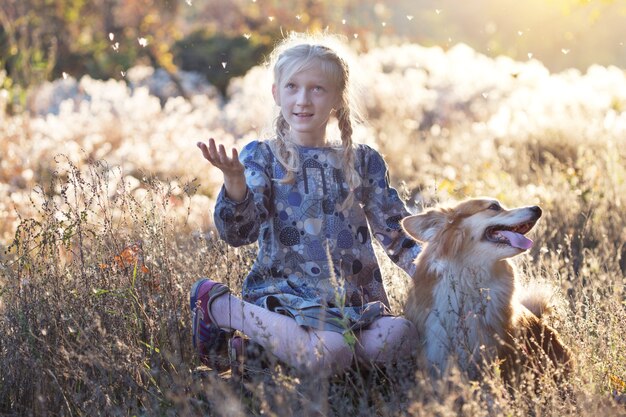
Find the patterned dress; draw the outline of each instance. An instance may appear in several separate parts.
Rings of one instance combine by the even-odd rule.
[[[216,226],[222,239],[232,246],[240,246],[258,241],[259,251],[251,271],[244,281],[242,291],[244,300],[292,317],[302,326],[339,332],[358,329],[368,325],[381,316],[389,314],[389,305],[377,259],[372,244],[372,234],[381,243],[389,257],[411,276],[414,271],[414,260],[422,248],[402,232],[399,221],[409,213],[396,191],[389,184],[386,164],[380,154],[365,144],[356,147],[356,168],[362,183],[355,191],[355,203],[342,211],[341,204],[347,196],[348,189],[341,167],[341,149],[334,147],[297,147],[302,167],[293,184],[282,184],[277,181],[285,176],[285,170],[275,157],[268,141],[252,141],[241,151],[240,158],[244,166],[248,190],[244,201],[234,202],[227,197],[223,188],[218,196],[214,216]]]

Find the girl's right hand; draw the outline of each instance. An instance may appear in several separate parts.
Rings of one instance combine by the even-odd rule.
[[[213,165],[222,171],[225,177],[230,176],[236,177],[244,174],[244,167],[239,160],[237,150],[232,147],[232,157],[229,157],[226,153],[224,145],[220,144],[217,148],[214,138],[210,138],[208,147],[204,142],[197,142],[197,145],[200,149],[205,159],[206,159]]]
[[[224,176],[224,184],[227,196],[233,200],[237,201],[241,201],[246,197],[247,187],[244,172],[244,166],[239,160],[237,149],[232,148],[232,158],[226,154],[225,147],[221,144],[217,147],[214,139],[210,137],[208,146],[202,142],[198,142],[197,145],[200,149],[204,157],[213,165],[222,171]]]

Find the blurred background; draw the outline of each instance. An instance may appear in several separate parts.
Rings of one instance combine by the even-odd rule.
[[[129,68],[139,64],[146,64],[173,73],[177,70],[199,71],[224,94],[230,77],[241,75],[260,62],[276,40],[286,31],[312,31],[324,29],[343,34],[355,41],[355,47],[365,51],[380,43],[414,42],[426,46],[438,46],[447,49],[461,42],[490,57],[506,55],[516,60],[538,59],[552,72],[574,67],[584,72],[591,64],[626,66],[626,0],[476,0],[460,3],[454,0],[115,0],[3,0],[0,5],[0,70],[6,73],[0,80],[0,87],[10,96],[11,110],[25,104],[25,88],[44,81],[70,76],[78,79],[85,74],[97,79],[123,79]]]

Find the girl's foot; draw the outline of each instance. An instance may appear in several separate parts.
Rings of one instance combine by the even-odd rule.
[[[197,352],[202,363],[207,366],[211,366],[211,355],[215,356],[215,354],[226,339],[225,332],[216,325],[216,321],[211,312],[211,305],[216,298],[222,295],[229,293],[229,288],[222,284],[206,279],[200,279],[193,284],[190,293],[190,306],[192,313],[192,335],[193,345]]]
[[[228,348],[231,370],[232,377],[243,378],[246,369],[250,369],[261,370],[269,367],[269,361],[264,348],[260,345],[248,339],[238,335],[231,337],[228,344]]]

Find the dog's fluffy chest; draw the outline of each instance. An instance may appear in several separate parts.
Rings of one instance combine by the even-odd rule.
[[[495,278],[491,272],[478,267],[455,268],[446,262],[438,264],[438,279],[432,290],[432,306],[425,322],[426,354],[430,363],[435,364],[440,369],[445,369],[450,354],[456,355],[463,366],[472,367],[477,364],[481,356],[493,359],[495,352],[485,351],[484,346],[496,346],[498,337],[502,337],[510,319],[509,307],[513,291],[512,280]]]

